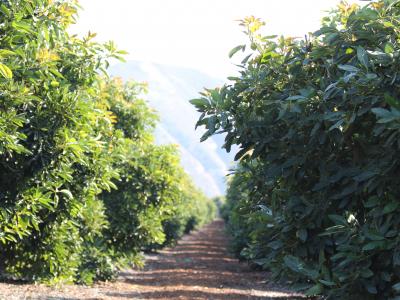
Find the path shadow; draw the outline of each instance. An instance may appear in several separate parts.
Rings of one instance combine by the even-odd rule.
[[[138,292],[118,293],[106,294],[124,298],[163,299],[271,299],[305,299],[297,296],[288,297],[288,295],[297,295],[272,284],[266,284],[265,281],[268,277],[268,273],[253,270],[245,263],[241,263],[226,250],[230,239],[226,239],[220,220],[200,230],[183,238],[176,247],[162,250],[157,255],[149,257],[148,263],[144,270],[138,271],[129,271],[121,278],[125,283],[137,287]]]
[[[132,299],[137,299],[135,298],[144,299],[195,299],[230,300],[241,300],[245,299],[258,300],[304,300],[304,298],[297,297],[273,296],[256,296],[233,293],[217,293],[209,291],[185,290],[173,290],[175,291],[152,292],[131,292],[126,293],[112,292],[106,293],[107,296],[114,297]]]

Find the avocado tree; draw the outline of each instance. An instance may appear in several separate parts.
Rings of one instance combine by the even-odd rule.
[[[182,211],[193,211],[193,203],[184,197],[188,181],[184,181],[177,151],[174,146],[156,146],[152,131],[157,118],[140,96],[144,84],[132,82],[122,84],[119,80],[106,78],[108,59],[120,59],[125,51],[118,51],[112,42],[101,44],[92,41],[95,35],[90,33],[84,38],[68,35],[67,28],[74,21],[78,5],[74,0],[0,0],[0,276],[24,280],[91,283],[95,280],[115,278],[117,270],[128,262],[141,264],[139,252],[151,245],[164,243],[166,234],[163,222],[171,218],[179,218]],[[200,193],[196,201],[209,201]],[[182,232],[186,222],[176,229]],[[170,236],[180,237],[172,232]],[[182,206],[188,209],[176,209]]]
[[[0,136],[0,214],[1,268],[6,272],[32,279],[52,277],[59,277],[65,280],[72,280],[79,261],[83,239],[80,232],[85,225],[85,230],[95,235],[97,223],[102,223],[101,204],[97,203],[96,195],[103,189],[109,189],[112,181],[117,175],[109,163],[107,135],[112,134],[112,125],[106,110],[102,108],[96,97],[97,71],[107,65],[106,58],[119,56],[112,44],[100,45],[92,42],[90,35],[82,40],[69,36],[65,29],[73,20],[77,7],[75,1],[50,1],[44,0],[30,1],[0,1],[1,28],[0,33],[0,65],[1,105]],[[91,224],[83,221],[86,211],[99,212],[99,220]]]
[[[288,279],[298,282],[297,288],[306,289],[308,295],[323,294],[333,299],[361,298],[366,299],[394,299],[400,295],[399,258],[399,242],[400,222],[397,216],[399,212],[399,123],[400,119],[399,88],[399,31],[400,1],[373,1],[362,7],[341,3],[338,8],[322,20],[321,29],[303,39],[264,36],[259,32],[263,22],[253,17],[247,18],[241,24],[249,36],[250,43],[233,48],[231,55],[251,48],[250,53],[242,62],[239,76],[229,78],[230,82],[221,88],[206,90],[201,98],[191,101],[202,114],[197,125],[207,128],[203,140],[214,134],[225,133],[225,148],[228,152],[234,143],[240,147],[236,157],[239,162],[228,192],[225,215],[232,229],[237,250],[242,256],[271,271],[277,279]]]

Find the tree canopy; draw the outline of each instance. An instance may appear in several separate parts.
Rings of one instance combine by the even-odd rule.
[[[239,76],[229,77],[229,82],[221,88],[206,90],[201,98],[191,101],[202,114],[197,125],[207,128],[203,139],[218,133],[226,134],[224,147],[228,152],[234,144],[240,147],[235,159],[239,161],[229,187],[224,212],[234,237],[234,243],[237,254],[271,271],[276,278],[294,281],[310,295],[322,294],[334,299],[397,299],[400,294],[399,259],[399,175],[400,165],[399,154],[400,115],[399,88],[399,31],[400,1],[373,1],[362,7],[343,3],[322,20],[321,28],[303,39],[262,35],[259,30],[263,23],[254,17],[246,18],[241,24],[249,36],[249,43],[232,49],[231,55],[251,51],[239,67]]]

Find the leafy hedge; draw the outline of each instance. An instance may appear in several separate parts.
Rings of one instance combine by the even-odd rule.
[[[89,283],[97,279],[111,279],[118,269],[130,261],[140,265],[140,252],[151,245],[165,243],[165,235],[178,238],[189,222],[183,222],[171,229],[164,226],[165,222],[199,216],[204,222],[213,218],[198,207],[214,205],[200,193],[191,194],[190,180],[180,166],[177,150],[171,146],[156,146],[153,141],[152,131],[157,118],[140,97],[143,90],[143,84],[126,83],[101,77],[98,73],[105,73],[110,58],[120,58],[125,52],[116,50],[112,42],[101,45],[92,41],[93,33],[82,39],[67,34],[67,28],[74,20],[77,9],[76,1],[26,0],[0,0],[0,276],[28,280],[81,282]]]
[[[326,295],[332,299],[398,299],[400,295],[400,222],[399,217],[400,173],[400,88],[399,66],[400,0],[370,2],[362,7],[343,3],[328,16],[323,19],[321,29],[303,39],[263,36],[258,32],[263,22],[254,18],[246,18],[242,23],[250,38],[250,44],[238,46],[232,50],[231,55],[249,47],[253,50],[242,62],[239,76],[229,78],[230,82],[220,89],[206,90],[202,98],[191,100],[202,114],[197,125],[207,128],[204,138],[219,133],[227,133],[224,147],[229,151],[233,143],[241,146],[235,158],[240,160],[230,184],[224,212],[234,237],[235,251],[245,258],[271,271],[277,280],[282,279],[297,283],[298,288],[306,289],[309,295]]]

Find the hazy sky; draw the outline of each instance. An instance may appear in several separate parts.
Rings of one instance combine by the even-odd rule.
[[[317,29],[324,12],[338,4],[340,0],[199,0],[79,0],[84,10],[80,12],[80,18],[78,24],[73,27],[73,32],[84,33],[90,30],[98,33],[99,41],[114,40],[120,48],[129,52],[129,58],[136,60],[148,61],[195,68],[220,78],[224,78],[234,71],[233,63],[228,59],[228,53],[233,47],[246,41],[246,37],[241,31],[236,20],[252,15],[261,18],[267,22],[266,31],[271,34],[282,34],[296,36],[302,36],[306,33]]]

